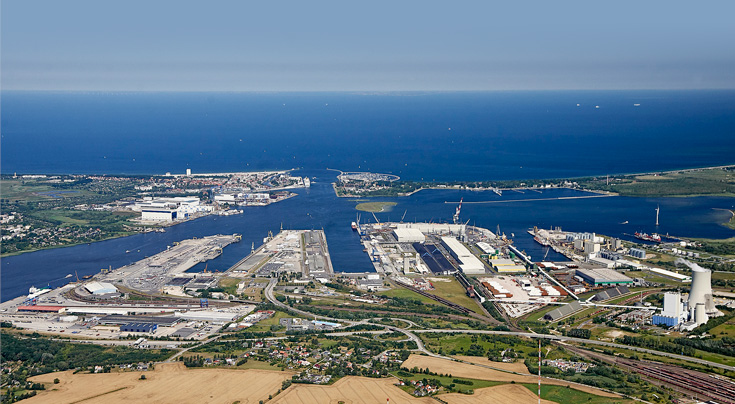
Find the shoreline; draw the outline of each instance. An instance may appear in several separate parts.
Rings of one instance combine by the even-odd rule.
[[[426,182],[408,181],[419,185],[419,188],[407,193],[367,195],[363,194],[357,195],[337,195],[337,182],[332,183],[336,197],[361,197],[365,198],[398,197],[410,196],[422,190],[428,189],[449,190],[465,190],[479,192],[497,189],[501,191],[524,190],[566,189],[612,196],[624,196],[638,198],[662,197],[683,198],[707,196],[712,197],[735,197],[732,193],[704,193],[661,195],[642,195],[636,194],[624,195],[619,192],[596,189],[591,189],[587,187],[577,188],[566,186],[536,187],[490,187],[468,188],[467,185],[494,181],[488,180],[481,181],[451,181],[443,182],[452,185],[432,186],[432,182]],[[495,181],[499,183],[514,181],[519,182],[571,181],[609,177],[611,179],[623,177],[633,177],[649,175],[659,175],[663,176],[672,174],[723,169],[735,169],[735,164],[681,169],[663,171],[654,171],[639,173],[613,174],[559,178],[511,180],[501,180]]]

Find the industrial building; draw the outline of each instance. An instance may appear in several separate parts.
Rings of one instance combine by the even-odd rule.
[[[488,254],[493,255],[498,253],[498,251],[496,248],[485,242],[479,242],[475,245],[479,248],[486,254]]]
[[[461,243],[456,238],[450,237],[441,237],[442,244],[458,262],[459,266],[463,273],[468,274],[483,274],[486,272],[484,263],[475,256]]]
[[[598,286],[610,285],[629,284],[633,283],[634,280],[612,269],[584,269],[580,268],[575,270],[575,275],[580,277],[586,283],[595,287]]]
[[[518,264],[514,261],[510,259],[504,258],[499,258],[495,259],[490,259],[489,262],[495,271],[501,273],[522,272],[526,272],[526,267]]]
[[[192,214],[209,212],[213,210],[213,206],[201,205],[199,198],[195,196],[191,197],[185,197],[155,198],[147,197],[142,201],[137,203],[131,208],[135,211],[141,211],[141,220],[148,221],[155,221],[170,222],[176,220],[189,218]]]
[[[176,324],[179,320],[179,318],[170,316],[144,316],[122,315],[108,315],[99,319],[97,323],[104,325],[116,325],[139,324],[153,324],[157,326],[161,326],[170,327]]]
[[[679,324],[685,318],[687,313],[683,309],[683,303],[681,299],[681,294],[678,292],[666,292],[664,295],[664,307],[662,313],[659,315],[653,315],[652,320],[652,324],[657,325],[663,325],[671,327]]]
[[[423,243],[426,239],[424,235],[420,230],[413,228],[397,228],[392,232],[397,241],[403,243]]]
[[[570,303],[559,307],[555,309],[550,311],[544,315],[544,319],[552,321],[556,321],[562,318],[582,310],[581,303],[576,300]]]
[[[692,276],[685,275],[681,274],[671,271],[659,268],[655,268],[651,267],[653,268],[648,268],[649,271],[658,275],[673,279],[683,283],[687,283],[692,281]]]
[[[84,285],[86,290],[93,295],[98,296],[106,295],[117,294],[118,291],[116,287],[110,283],[105,282],[101,282],[93,281],[95,282],[90,282]]]

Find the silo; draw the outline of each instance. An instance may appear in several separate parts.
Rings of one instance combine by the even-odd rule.
[[[694,322],[698,325],[704,324],[709,320],[708,316],[706,312],[705,304],[703,303],[698,303],[696,306],[694,314]]]

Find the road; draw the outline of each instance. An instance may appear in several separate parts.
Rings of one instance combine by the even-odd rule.
[[[417,344],[418,350],[430,356],[441,358],[449,358],[434,353],[426,349],[422,341],[415,333],[428,333],[426,332],[447,333],[485,334],[498,335],[507,335],[532,338],[540,338],[559,341],[563,341],[588,344],[628,350],[663,356],[670,358],[701,364],[707,366],[715,367],[732,371],[735,371],[735,367],[717,363],[697,358],[643,348],[608,342],[545,334],[530,333],[526,332],[481,330],[457,330],[435,329],[420,330],[414,329],[410,331],[406,329],[393,326],[387,326],[388,329],[403,333]],[[277,279],[271,279],[265,291],[266,296],[269,301],[286,310],[292,311],[307,317],[314,317],[330,321],[341,322],[345,323],[345,320],[321,316],[314,316],[314,314],[293,308],[275,299],[273,294],[273,290],[277,282]],[[359,322],[346,322],[352,325],[366,323],[367,319]]]

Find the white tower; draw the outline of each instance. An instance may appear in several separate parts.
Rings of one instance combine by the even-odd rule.
[[[711,271],[687,260],[681,259],[677,259],[676,263],[682,263],[690,267],[692,271],[692,277],[691,290],[689,295],[688,306],[690,313],[690,320],[695,318],[694,316],[698,304],[703,304],[705,312],[711,315],[717,311],[714,305],[711,284]]]

